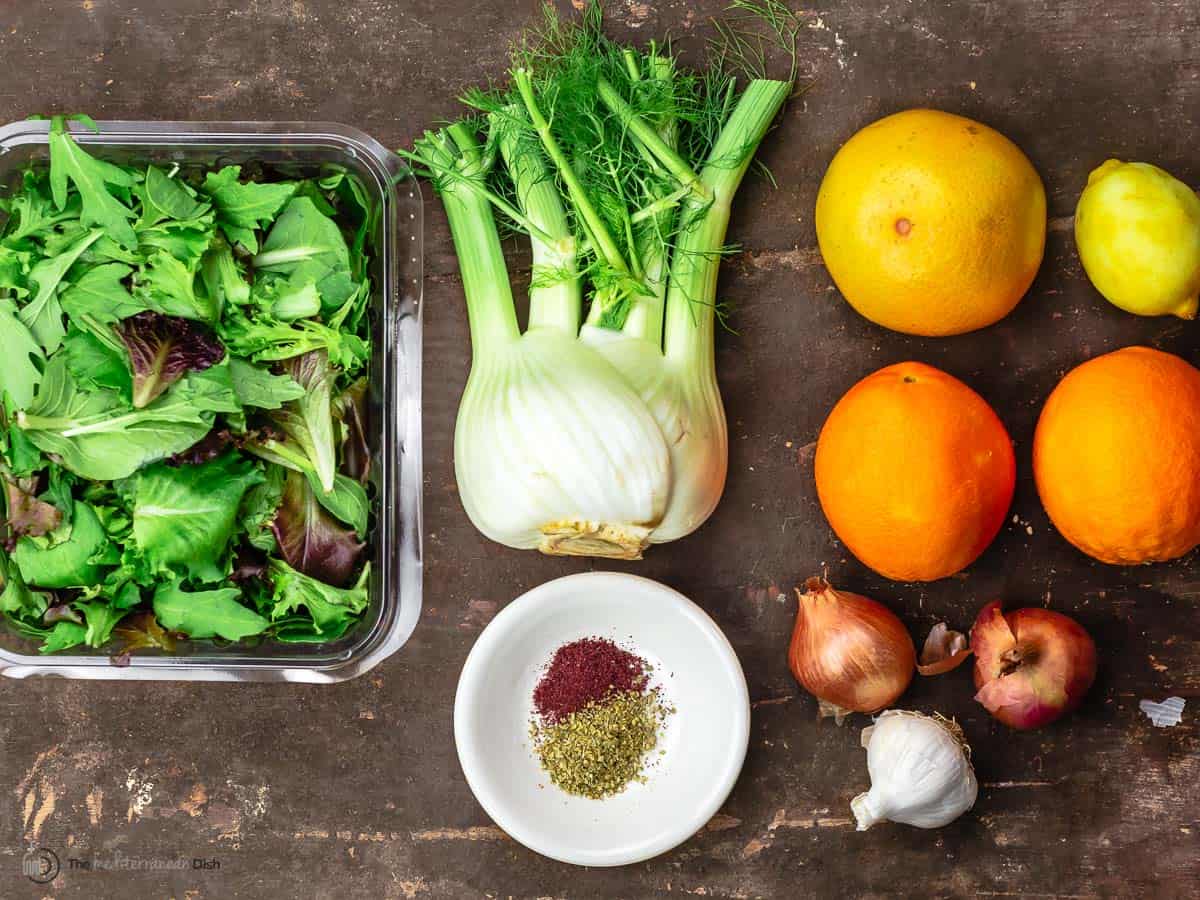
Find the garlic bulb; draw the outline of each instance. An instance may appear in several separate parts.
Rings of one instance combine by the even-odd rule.
[[[851,805],[860,832],[885,819],[924,828],[938,828],[951,822],[973,806],[977,796],[978,785],[970,760],[970,751],[957,724],[940,716],[927,716],[917,712],[887,710],[862,732],[862,746],[867,749],[871,789],[853,798]]]

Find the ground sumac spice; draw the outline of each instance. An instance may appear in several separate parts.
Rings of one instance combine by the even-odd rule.
[[[649,667],[646,661],[609,640],[596,637],[587,637],[564,645],[558,649],[535,688],[533,699],[536,711],[545,724],[557,724],[572,714],[616,694],[639,693],[645,692],[649,679]]]

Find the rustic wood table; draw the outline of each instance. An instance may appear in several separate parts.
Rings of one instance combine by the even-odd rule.
[[[1109,156],[1151,160],[1200,185],[1200,8],[1194,0],[823,1],[804,11],[801,60],[812,90],[789,108],[763,151],[779,187],[751,178],[737,199],[730,236],[745,248],[725,265],[720,291],[733,306],[735,331],[718,338],[718,366],[732,432],[729,484],[720,509],[699,533],[621,568],[658,579],[695,598],[727,632],[744,665],[754,705],[750,756],[728,804],[700,835],[661,859],[621,870],[581,870],[544,860],[506,838],[475,803],[457,764],[450,722],[456,679],[469,648],[495,612],[532,585],[594,565],[512,551],[485,541],[469,524],[455,491],[451,433],[470,355],[462,288],[441,208],[427,191],[425,318],[426,583],[422,621],[405,650],[363,678],[337,686],[0,681],[0,897],[646,897],[897,896],[1200,897],[1200,580],[1196,556],[1148,568],[1113,568],[1086,560],[1053,531],[1037,499],[1028,462],[1033,424],[1045,396],[1066,369],[1101,351],[1142,342],[1200,361],[1194,322],[1135,319],[1103,303],[1084,279],[1073,244],[1070,213],[1090,169]],[[48,111],[86,111],[99,118],[344,120],[394,146],[408,143],[425,125],[454,114],[459,89],[503,71],[506,44],[537,15],[534,0],[139,0],[7,0],[0,10],[0,121]],[[1077,616],[1097,639],[1103,658],[1098,682],[1078,714],[1034,734],[1000,728],[972,699],[969,670],[915,683],[903,703],[957,717],[973,746],[982,791],[974,811],[936,833],[891,826],[855,833],[848,800],[867,785],[859,717],[843,727],[815,722],[815,700],[797,690],[784,660],[794,612],[793,586],[825,565],[841,585],[888,600],[918,638],[943,618],[965,627],[986,599],[1045,605]],[[1051,219],[1045,264],[1029,296],[999,325],[965,337],[925,341],[886,332],[859,318],[838,296],[816,250],[812,211],[818,182],[837,145],[875,117],[922,104],[968,114],[999,128],[1027,152],[1046,181]],[[925,586],[886,583],[849,558],[822,520],[812,484],[812,446],[827,410],[851,383],[880,366],[912,357],[965,378],[997,408],[1016,441],[1020,475],[1012,520],[980,561],[961,576]],[[685,56],[696,57],[723,2],[610,2],[611,33],[637,41],[672,32]],[[167,872],[66,870],[44,887],[21,876],[21,858],[35,844],[75,857],[206,859],[207,868]],[[1182,725],[1156,729],[1138,709],[1139,699],[1186,698]]]

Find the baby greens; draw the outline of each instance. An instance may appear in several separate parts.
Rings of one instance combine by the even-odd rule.
[[[13,628],[51,653],[80,645],[109,649],[118,659],[134,651],[174,652],[179,639],[329,641],[347,632],[368,605],[365,542],[368,524],[365,376],[370,350],[366,237],[373,213],[363,185],[343,171],[323,171],[317,178],[276,178],[246,165],[205,172],[107,162],[85,151],[59,116],[49,127],[50,166],[32,164],[0,208],[0,485],[5,513],[0,525],[0,610]]]

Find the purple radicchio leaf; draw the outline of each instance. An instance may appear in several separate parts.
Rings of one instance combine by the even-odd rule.
[[[212,332],[200,323],[147,310],[124,320],[116,328],[129,354],[133,377],[133,404],[137,409],[147,406],[190,371],[202,371],[220,362],[225,356],[225,349]]]
[[[288,473],[279,507],[271,526],[284,560],[295,570],[335,587],[348,587],[352,582],[364,547],[353,530],[345,527],[331,516],[319,502],[306,477],[294,471]]]
[[[256,579],[262,579],[266,574],[268,567],[268,557],[255,547],[244,546],[239,548],[234,558],[233,569],[229,577],[231,581],[239,584]]]
[[[42,619],[43,624],[50,625],[60,621],[69,621],[79,624],[83,624],[83,620],[79,613],[68,603],[59,603],[48,607],[43,614]]]
[[[343,437],[341,470],[347,476],[364,484],[369,480],[371,461],[370,450],[367,439],[368,429],[367,389],[369,381],[365,378],[360,378],[344,390],[335,401],[334,413],[343,426]]]

